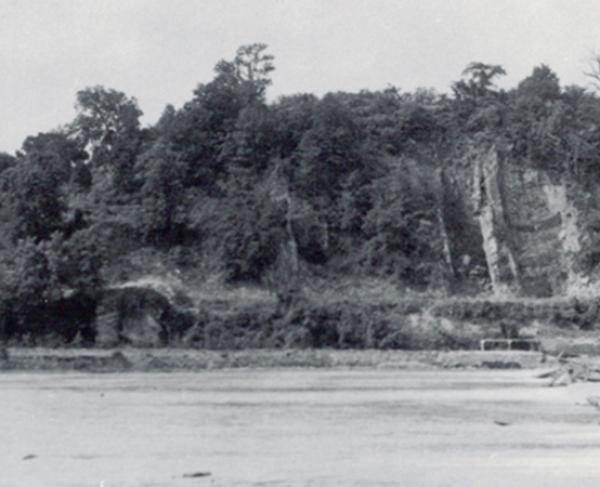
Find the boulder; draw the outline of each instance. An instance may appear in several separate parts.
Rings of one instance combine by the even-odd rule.
[[[103,294],[98,305],[96,344],[103,346],[113,346],[119,344],[128,344],[136,346],[157,346],[167,344],[177,337],[185,328],[192,325],[193,318],[173,307],[168,298],[155,290],[147,288],[130,287],[108,288]]]

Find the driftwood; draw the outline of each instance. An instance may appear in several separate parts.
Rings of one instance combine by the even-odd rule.
[[[575,382],[600,382],[600,368],[593,366],[584,360],[569,360],[560,354],[557,359],[562,365],[555,369],[541,373],[535,377],[542,379],[551,379],[549,387],[565,386]]]
[[[212,476],[210,472],[193,472],[195,473],[191,473],[185,474],[184,473],[183,478],[200,478]]]
[[[587,402],[591,405],[600,410],[600,397],[598,396],[591,396],[587,398]]]

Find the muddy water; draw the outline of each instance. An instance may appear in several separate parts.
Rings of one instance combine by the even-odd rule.
[[[156,486],[343,486],[347,485],[406,486],[597,486],[600,482],[600,412],[585,404],[586,395],[600,394],[600,389],[586,384],[551,390],[529,372],[300,370],[239,370],[196,373],[106,375],[22,373],[0,375],[0,486],[101,486],[105,487]],[[211,476],[187,478],[183,475],[210,472]]]

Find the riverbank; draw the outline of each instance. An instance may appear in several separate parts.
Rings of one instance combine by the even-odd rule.
[[[532,369],[557,366],[559,361],[556,357],[537,352],[424,351],[383,350],[335,350],[331,349],[273,350],[210,351],[212,350],[152,348],[144,349],[133,348],[103,349],[68,348],[61,349],[39,348],[8,348],[0,360],[0,371],[65,371],[112,372],[195,371],[234,368],[263,368],[286,367],[325,368],[366,368],[422,370],[439,368],[444,369],[472,368],[491,369]]]

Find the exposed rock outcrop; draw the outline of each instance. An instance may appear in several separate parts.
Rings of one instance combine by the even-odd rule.
[[[175,308],[166,296],[153,289],[128,286],[107,289],[101,298],[98,307],[96,344],[106,346],[124,343],[140,346],[156,346],[173,342],[180,338],[183,332],[193,325],[194,318],[193,314]]]
[[[579,213],[573,201],[569,196],[569,191],[573,185],[562,179],[558,184],[552,184],[549,180],[543,187],[549,208],[558,215],[560,215],[560,229],[558,237],[561,247],[562,266],[566,275],[566,279],[563,285],[563,292],[569,295],[586,283],[586,280],[580,271],[577,260],[577,256],[582,250],[579,226]]]
[[[514,244],[505,214],[503,192],[503,173],[502,162],[495,147],[493,147],[479,159],[475,161],[473,186],[476,211],[479,220],[483,241],[483,245],[493,290],[499,296],[507,297],[521,294],[520,274],[518,265],[514,255]]]
[[[480,150],[473,163],[473,200],[483,240],[483,247],[494,294],[502,299],[517,296],[545,297],[573,295],[573,289],[579,289],[587,283],[578,262],[582,247],[582,224],[574,195],[574,183],[564,178],[557,179],[554,175],[519,160],[512,160],[505,151],[493,146],[485,151]]]

